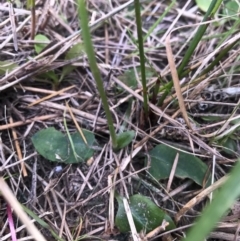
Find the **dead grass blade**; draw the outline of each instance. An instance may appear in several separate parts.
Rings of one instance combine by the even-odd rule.
[[[13,140],[14,142],[18,157],[20,161],[23,159],[23,158],[19,142],[18,140],[16,131],[13,128],[12,130]],[[26,168],[23,161],[21,162],[21,166],[22,172],[24,177],[28,176]],[[11,116],[9,120],[10,124],[13,124],[13,120]]]
[[[130,207],[126,198],[123,198],[123,203],[127,217],[131,231],[132,236],[133,240],[134,241],[142,241],[136,229],[136,226],[135,226],[131,211]]]
[[[175,173],[178,162],[179,157],[179,153],[177,153],[175,158],[173,164],[170,174],[166,190],[167,190],[167,193],[169,193],[171,186]]]
[[[26,125],[33,122],[38,121],[45,121],[43,120],[53,119],[57,117],[59,115],[55,114],[49,114],[51,115],[46,115],[38,117],[35,117],[31,119],[24,121],[19,121],[12,123],[10,123],[5,125],[1,125],[0,127],[0,131],[9,129],[10,128],[18,127],[19,126]]]
[[[192,130],[192,128],[189,121],[185,106],[182,94],[177,71],[173,55],[170,41],[170,37],[171,35],[169,34],[166,39],[166,51],[169,64],[169,65],[171,72],[174,85],[178,100],[180,109],[182,113],[184,119],[188,127],[188,128]]]
[[[34,106],[35,105],[46,100],[50,99],[55,96],[62,94],[62,93],[71,89],[75,87],[74,85],[72,86],[70,86],[66,88],[62,89],[58,91],[53,91],[55,92],[38,100],[28,105],[28,107]]]
[[[86,139],[77,121],[74,115],[73,114],[73,113],[70,107],[66,101],[66,105],[67,109],[71,116],[73,121],[74,121],[74,123],[77,129],[83,140],[85,144],[88,144]]]
[[[26,225],[26,228],[28,231],[36,241],[46,241],[46,240],[42,235],[38,229],[36,227],[31,221],[27,215],[23,210],[20,203],[18,201],[7,184],[1,176],[0,179],[0,189],[1,193],[9,204],[11,204],[11,206],[16,214],[20,219],[22,223]]]
[[[16,22],[14,14],[13,5],[9,0],[9,12],[12,29],[13,41],[15,51],[18,51],[17,33],[16,32]]]
[[[176,223],[177,222],[179,222],[182,216],[190,209],[202,200],[208,195],[212,192],[218,188],[224,183],[225,183],[228,178],[228,176],[225,176],[223,177],[207,188],[203,190],[203,191],[193,198],[186,204],[184,206],[175,216]]]

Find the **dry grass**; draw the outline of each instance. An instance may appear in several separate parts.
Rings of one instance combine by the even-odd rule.
[[[67,61],[61,58],[74,43],[81,42],[76,4],[70,0],[50,1],[36,1],[36,32],[44,34],[51,39],[53,45],[38,55],[34,52],[34,40],[31,40],[31,11],[26,10],[26,6],[17,7],[14,5],[11,13],[9,2],[1,1],[0,8],[0,61],[7,60],[16,63],[18,67],[0,78],[0,117],[1,143],[0,148],[1,172],[18,201],[22,203],[49,224],[56,233],[65,240],[75,240],[84,234],[87,240],[96,240],[100,238],[107,240],[120,240],[118,232],[114,227],[114,216],[117,208],[113,195],[115,188],[122,195],[128,197],[136,193],[141,193],[150,197],[159,205],[164,208],[174,217],[182,207],[198,194],[201,198],[181,220],[177,229],[172,231],[172,236],[180,240],[183,231],[193,223],[194,218],[198,215],[205,203],[205,199],[209,192],[205,192],[191,182],[174,178],[168,186],[171,190],[167,194],[162,187],[166,187],[168,182],[164,181],[156,187],[147,180],[143,180],[142,175],[145,171],[140,154],[148,152],[156,143],[164,143],[197,155],[212,168],[212,160],[216,158],[215,171],[215,179],[223,177],[239,155],[239,145],[234,156],[228,156],[222,153],[218,143],[212,141],[212,137],[229,132],[231,120],[239,118],[239,111],[234,109],[240,103],[235,99],[227,99],[224,103],[203,99],[204,89],[213,84],[217,84],[219,88],[234,87],[239,88],[239,76],[230,68],[239,66],[238,58],[239,52],[238,45],[211,74],[198,81],[194,79],[221,49],[239,38],[239,34],[230,36],[217,49],[218,39],[210,36],[224,32],[226,26],[215,27],[213,23],[208,30],[206,39],[196,49],[190,67],[195,69],[194,73],[181,80],[178,92],[185,104],[184,110],[190,118],[189,126],[194,130],[189,130],[180,118],[180,110],[173,102],[173,97],[177,97],[175,90],[165,99],[161,109],[154,104],[149,105],[159,121],[145,129],[140,128],[139,107],[142,102],[140,81],[138,90],[133,90],[117,78],[127,70],[139,66],[137,49],[128,31],[136,38],[137,34],[132,5],[132,1],[115,1],[93,0],[87,1],[88,5],[93,41],[100,70],[105,81],[105,86],[117,130],[126,120],[127,129],[134,129],[138,134],[132,146],[123,150],[116,154],[112,150],[109,141],[107,124],[95,84],[85,56],[80,56],[73,60]],[[150,87],[154,84],[159,73],[167,83],[170,73],[166,52],[166,40],[171,46],[176,66],[180,61],[202,18],[192,1],[176,4],[145,42],[145,48],[147,59],[155,71],[154,77],[148,79]],[[64,133],[63,114],[66,110],[69,130],[73,132],[76,128],[65,102],[68,102],[74,117],[80,126],[95,133],[100,145],[90,163],[75,165],[62,165],[63,171],[55,172],[56,164],[46,161],[36,153],[32,144],[31,137],[39,130],[52,126]],[[143,3],[143,30],[145,34],[168,6],[168,1],[148,1]],[[211,233],[209,240],[232,240],[239,227],[236,219],[237,215],[234,211],[219,224],[215,232]],[[40,75],[52,69],[60,75],[62,67],[69,64],[77,66],[57,87]],[[0,195],[0,241],[10,240],[5,202]],[[18,240],[28,240],[32,239],[15,216]],[[128,120],[123,119],[128,100],[134,96],[135,100],[132,105],[130,116]],[[36,224],[46,240],[55,240],[48,229]],[[201,100],[203,104],[213,104],[213,109],[200,112],[196,106]],[[219,116],[217,121],[203,121],[202,116]],[[119,85],[126,91],[116,94],[116,89]],[[111,69],[112,75],[109,81],[108,74]],[[15,29],[13,19],[12,11],[15,16]]]

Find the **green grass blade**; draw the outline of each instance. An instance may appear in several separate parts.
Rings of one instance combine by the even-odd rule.
[[[143,41],[144,43],[147,39],[151,34],[155,28],[156,28],[166,15],[171,9],[174,5],[176,2],[176,0],[173,0],[165,10],[163,13],[158,19],[150,28],[145,36],[144,36]]]
[[[238,160],[235,167],[232,170],[228,178],[214,198],[211,204],[207,206],[207,207],[202,213],[201,217],[197,221],[194,227],[187,233],[187,237],[181,241],[202,241],[206,238],[210,231],[214,228],[216,224],[220,219],[229,209],[240,194],[240,175],[239,177],[240,169],[240,160]]]
[[[149,112],[148,103],[148,91],[146,82],[145,63],[144,46],[143,48],[142,26],[141,17],[140,4],[139,0],[134,0],[134,4],[135,10],[136,19],[138,38],[138,44],[140,60],[141,72],[141,79],[143,91],[143,97],[144,101],[143,102],[143,106],[146,117],[148,116],[148,110]]]
[[[33,212],[29,209],[23,205],[22,206],[23,210],[31,217],[35,220],[36,220],[36,222],[44,228],[45,228],[50,231],[53,236],[55,239],[56,240],[60,241],[64,241],[64,239],[60,238],[51,227],[50,225],[40,218]]]
[[[227,32],[224,33],[224,36],[218,44],[216,48],[218,48],[221,44],[225,42],[227,38],[230,38],[228,37],[235,33],[238,33],[239,29],[240,21],[240,19],[239,19],[234,22],[234,23]]]
[[[198,44],[201,40],[209,24],[200,25],[197,31],[196,34],[192,40],[188,49],[187,50],[185,55],[179,67],[178,68],[178,75],[181,77],[182,72],[187,65],[192,55]],[[212,0],[211,4],[208,10],[204,16],[203,21],[204,22],[209,20],[214,17],[214,16],[221,4],[223,0]]]
[[[196,34],[192,40],[179,66],[177,70],[178,72],[179,78],[182,78],[185,74],[184,68],[186,67],[188,63],[192,56],[192,55],[198,44],[201,40],[209,24],[205,24],[200,26],[199,27]],[[204,22],[210,20],[214,15],[221,4],[223,0],[212,0],[211,4],[208,10],[204,16],[203,21]],[[161,106],[165,98],[167,97],[171,90],[173,86],[173,81],[171,81],[167,87],[160,100],[159,101],[159,105]]]
[[[90,68],[95,79],[100,96],[102,100],[103,107],[105,111],[107,122],[108,120],[108,125],[112,141],[113,148],[117,148],[117,139],[114,127],[113,121],[109,107],[103,84],[103,82],[101,78],[100,72],[97,65],[95,54],[93,47],[92,41],[88,24],[88,16],[84,0],[78,0],[78,13],[82,30],[82,35],[85,47],[89,62]]]
[[[221,51],[218,55],[211,63],[200,75],[201,76],[208,73],[212,70],[213,70],[216,65],[225,57],[226,57],[229,52],[235,45],[235,44],[239,42],[239,39],[237,39],[237,40],[222,50]]]

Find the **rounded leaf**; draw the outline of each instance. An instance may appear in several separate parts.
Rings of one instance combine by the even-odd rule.
[[[161,209],[148,198],[139,194],[130,197],[129,202],[131,213],[133,217],[134,223],[138,232],[142,231],[140,230],[145,230],[147,233],[151,231],[162,224],[163,220],[167,221],[169,224],[166,229],[166,230],[170,230],[174,228],[175,228],[175,224],[171,218],[166,212]],[[116,196],[118,203],[118,209],[115,221],[116,226],[117,226],[120,231],[120,232],[125,233],[130,231],[130,228],[126,214],[123,204],[122,198],[120,196]]]
[[[196,0],[196,3],[199,9],[200,9],[204,12],[208,12],[207,11],[210,5],[212,0]]]
[[[32,138],[32,141],[35,148],[40,155],[49,160],[58,162],[60,161],[64,161],[68,158],[69,152],[69,143],[66,136],[64,135],[59,131],[55,130],[56,129],[53,127],[38,131]]]
[[[42,43],[36,43],[34,46],[36,53],[39,54],[47,45],[48,43],[49,45],[50,41],[45,35],[39,34],[35,36],[34,40],[40,42],[44,42]]]
[[[123,132],[117,135],[117,149],[119,150],[125,147],[132,142],[132,141],[135,136],[135,132],[133,131],[125,131],[127,132]]]
[[[32,138],[33,144],[38,153],[48,160],[53,161],[68,163],[68,164],[73,163],[77,163],[85,161],[89,159],[93,155],[94,151],[92,146],[95,142],[95,138],[93,134],[86,130],[82,130],[84,136],[87,142],[86,145],[81,135],[77,132],[70,136],[71,143],[67,136],[58,131],[51,127],[40,131],[35,134]]]
[[[72,147],[70,150],[70,154],[67,160],[66,159],[66,163],[77,163],[85,161],[92,157],[94,152],[93,147],[92,147],[95,142],[95,139],[94,134],[86,130],[82,129],[83,134],[87,142],[87,144],[86,145],[81,135],[77,132],[71,135],[71,137],[74,147],[74,151]],[[75,155],[74,153],[75,150]]]
[[[231,16],[232,20],[233,19],[238,20],[239,16],[237,15],[240,9],[240,6],[238,2],[233,0],[229,1],[225,4],[225,5],[223,9],[223,15],[227,16]],[[234,16],[231,15],[236,15]]]

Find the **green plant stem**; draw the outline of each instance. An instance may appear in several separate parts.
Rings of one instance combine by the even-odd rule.
[[[237,40],[222,50],[221,51],[218,55],[211,63],[207,68],[203,70],[203,72],[199,75],[201,76],[208,73],[209,72],[214,69],[215,66],[219,63],[221,59],[225,57],[230,50],[234,47],[236,43],[239,43],[239,39],[237,39]]]
[[[164,18],[174,5],[176,2],[176,0],[172,0],[172,1],[167,7],[163,13],[158,19],[150,28],[147,33],[144,37],[143,41],[144,43],[147,39],[149,37],[159,24]]]
[[[188,48],[180,65],[178,68],[178,74],[180,78],[183,70],[187,65],[192,55],[198,44],[202,38],[206,30],[209,25],[209,23],[207,24],[200,25],[191,43],[190,44],[189,48]],[[220,6],[223,0],[212,0],[210,5],[204,17],[202,22],[204,22],[212,19]]]
[[[96,82],[99,93],[102,101],[103,107],[105,111],[106,117],[108,124],[110,135],[112,140],[112,144],[114,149],[117,148],[117,138],[116,133],[114,127],[113,121],[109,107],[103,84],[103,82],[101,78],[100,72],[97,65],[91,37],[89,28],[88,23],[88,16],[84,1],[85,0],[78,0],[78,12],[80,20],[80,22],[82,30],[82,35],[86,51],[88,58],[91,71]]]
[[[199,27],[186,52],[181,63],[180,64],[177,70],[179,78],[180,79],[184,76],[185,72],[184,69],[187,65],[192,55],[198,44],[201,40],[206,30],[209,25],[209,22],[208,24],[204,24],[200,26]],[[209,21],[207,20],[211,20],[214,16],[217,11],[223,0],[212,0],[211,4],[208,9],[208,10],[204,16],[203,21],[201,22]],[[163,102],[170,92],[173,86],[173,81],[171,80],[170,84],[164,93],[159,102],[159,105],[162,105]]]
[[[149,109],[148,104],[148,93],[146,81],[145,64],[144,47],[143,48],[142,26],[141,17],[140,4],[139,0],[134,0],[135,13],[136,17],[137,28],[138,40],[138,44],[140,60],[141,72],[141,77],[143,92],[143,97],[144,101],[143,102],[143,106],[146,117],[148,116]]]
[[[158,77],[157,81],[156,81],[152,91],[152,94],[151,103],[156,104],[157,102],[157,97],[159,90],[161,82],[160,77]]]
[[[36,20],[35,2],[35,0],[27,0],[27,8],[30,9],[31,9],[31,37],[30,35],[31,40],[33,40],[35,36],[35,32]]]

